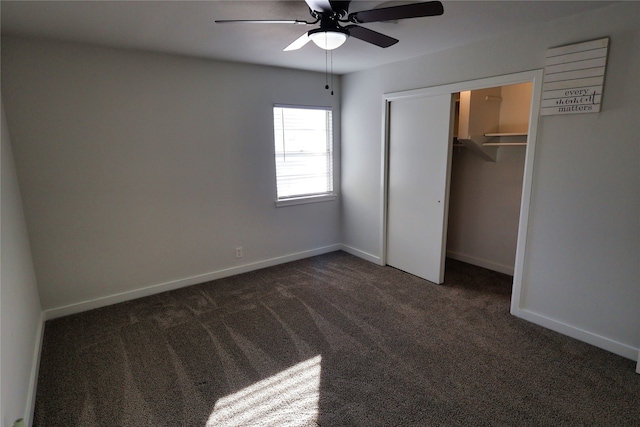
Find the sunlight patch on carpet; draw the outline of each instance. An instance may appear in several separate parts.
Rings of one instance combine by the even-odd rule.
[[[321,355],[315,357],[302,362],[275,375],[260,381],[233,394],[218,400],[207,422],[206,427],[250,425],[255,426],[303,426],[317,420],[320,388]]]

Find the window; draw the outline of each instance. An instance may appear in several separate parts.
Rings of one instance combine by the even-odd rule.
[[[336,199],[333,190],[333,148],[332,115],[331,109],[323,107],[294,107],[274,106],[274,132],[277,193],[277,205],[282,206],[294,204],[330,200]]]

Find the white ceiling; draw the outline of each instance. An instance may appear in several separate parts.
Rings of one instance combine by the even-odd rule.
[[[216,19],[291,19],[311,20],[304,0],[270,1],[10,1],[2,0],[0,4],[2,33],[33,37],[43,37],[117,47],[319,71],[325,71],[325,53],[311,42],[298,51],[284,52],[281,50],[311,27],[282,24],[215,24]],[[351,39],[333,53],[333,71],[337,74],[348,73],[465,44],[502,33],[564,17],[609,4],[605,1],[443,1],[445,11],[443,16],[402,20],[395,23],[377,23],[363,25],[369,28],[399,39],[399,43],[385,50],[357,39]],[[410,2],[352,1],[349,12],[385,6]]]

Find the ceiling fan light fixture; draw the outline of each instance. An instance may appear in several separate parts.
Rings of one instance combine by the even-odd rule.
[[[330,30],[318,29],[309,31],[308,36],[317,46],[325,50],[332,50],[337,48],[344,44],[348,37],[348,33],[344,30],[338,30],[332,29]]]

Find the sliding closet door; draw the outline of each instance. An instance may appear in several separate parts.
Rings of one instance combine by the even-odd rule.
[[[387,211],[387,264],[435,283],[443,283],[446,242],[446,233],[452,140],[453,100],[452,93],[391,101],[389,109],[389,145]]]

